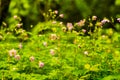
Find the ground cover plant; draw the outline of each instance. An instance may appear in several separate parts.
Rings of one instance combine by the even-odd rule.
[[[87,19],[80,20],[79,22],[73,23],[68,22],[67,24],[63,24],[63,23],[55,20],[56,16],[53,15],[59,13],[56,11],[51,12],[50,10],[50,15],[47,22],[40,22],[36,25],[33,27],[31,24],[31,31],[27,31],[23,28],[24,26],[25,25],[21,23],[21,21],[20,17],[16,15],[13,17],[11,17],[15,20],[10,22],[12,23],[7,26],[7,24],[3,22],[3,25],[1,25],[0,36],[0,80],[120,80],[120,33],[113,29],[112,27],[107,29],[104,28],[106,24],[113,23],[115,22],[105,18],[102,20],[97,19],[97,16],[93,16],[87,20]],[[120,24],[113,24],[118,31],[120,30]],[[58,16],[62,18],[65,16],[62,14]],[[120,18],[117,18],[118,23],[120,23]]]

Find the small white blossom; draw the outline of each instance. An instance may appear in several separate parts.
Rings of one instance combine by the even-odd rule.
[[[88,51],[84,51],[84,54],[87,55],[88,55]]]

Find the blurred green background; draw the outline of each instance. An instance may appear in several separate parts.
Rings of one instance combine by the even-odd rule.
[[[60,11],[59,12],[59,14],[64,14],[64,19],[61,20],[64,22],[75,22],[81,20],[79,19],[87,18],[93,15],[95,15],[99,17],[100,19],[105,17],[109,18],[114,17],[112,18],[116,18],[120,17],[120,0],[0,0],[0,15],[1,21],[4,20],[6,20],[6,22],[11,23],[14,15],[19,15],[22,19],[22,21],[25,27],[29,27],[30,25],[34,25],[41,21],[45,21],[45,16],[44,18],[43,13],[47,13],[49,9],[56,10]],[[60,20],[62,19],[57,19]]]

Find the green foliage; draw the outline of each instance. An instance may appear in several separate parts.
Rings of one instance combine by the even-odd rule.
[[[120,1],[118,0],[116,0],[115,4],[120,6]]]
[[[82,14],[83,17],[86,17],[91,14],[91,12],[90,8],[87,4],[86,1],[82,0],[75,0],[75,3],[77,7]]]
[[[0,79],[3,80],[12,80],[10,79],[17,80],[96,80],[100,79],[103,80],[120,79],[119,75],[120,71],[120,44],[119,46],[120,40],[120,33],[115,31],[111,28],[107,29],[103,29],[105,24],[112,22],[109,20],[111,22],[105,22],[103,25],[103,21],[101,21],[97,20],[95,16],[93,18],[89,18],[88,21],[85,19],[78,23],[74,23],[72,26],[72,23],[65,25],[58,21],[55,21],[55,18],[51,20],[51,16],[49,16],[50,20],[46,22],[40,22],[35,25],[30,32],[23,29],[24,24],[21,23],[21,18],[18,16],[14,16],[14,18],[11,24],[14,26],[9,25],[9,27],[6,26],[7,24],[2,25],[0,31],[0,66]],[[85,30],[84,26],[87,26],[88,30]],[[91,22],[95,20],[96,22],[94,23]],[[105,21],[109,19],[103,19]],[[119,27],[119,24],[115,25]],[[91,30],[94,29],[93,31]]]
[[[100,0],[102,1],[95,0],[89,1],[91,0],[33,0],[35,1],[29,0],[22,0],[18,1],[14,0],[11,0],[10,6],[9,7],[9,11],[10,15],[8,15],[8,17],[15,16],[13,15],[18,15],[22,17],[22,21],[23,21],[25,26],[26,26],[28,29],[31,24],[35,25],[40,21],[45,21],[47,20],[46,16],[44,16],[45,13],[46,15],[49,9],[56,10],[60,11],[59,12],[59,13],[63,13],[65,15],[64,17],[64,21],[67,22],[65,21],[73,22],[78,21],[83,18],[86,18],[92,15],[96,15],[102,18],[103,17],[109,17],[109,19],[112,15],[114,17],[118,17],[118,16],[120,12],[119,11],[119,0],[113,1],[115,0]],[[9,22],[9,18],[7,18],[8,20]],[[62,20],[60,19],[58,18],[58,20]],[[103,13],[104,11],[104,15]]]

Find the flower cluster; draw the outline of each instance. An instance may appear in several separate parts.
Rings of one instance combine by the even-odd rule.
[[[87,20],[84,19],[82,20],[81,20],[76,24],[81,27],[85,25],[85,21]]]
[[[11,49],[9,52],[10,57],[11,56],[15,56],[17,53],[18,52],[14,49]]]
[[[9,52],[9,54],[12,58],[13,55],[16,60],[20,60],[20,56],[21,55],[17,54],[17,50],[13,49],[12,48]]]

